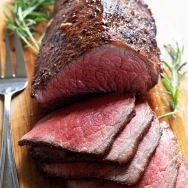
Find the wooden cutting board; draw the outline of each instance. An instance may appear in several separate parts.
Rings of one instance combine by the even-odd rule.
[[[29,79],[29,84],[26,90],[13,98],[11,108],[12,106],[12,119],[11,117],[12,128],[13,144],[16,162],[20,185],[21,188],[63,188],[63,182],[52,179],[47,179],[41,176],[37,168],[37,163],[32,160],[28,153],[28,147],[19,147],[17,143],[20,138],[27,132],[28,132],[37,121],[47,113],[38,106],[35,100],[30,98],[30,88],[33,72],[33,70],[36,58],[34,54],[27,49],[24,53],[26,61]],[[165,44],[174,44],[174,40],[185,46],[185,53],[183,59],[188,61],[188,35],[187,37],[188,29],[188,25],[186,13],[187,13],[187,0],[172,1],[170,0],[146,0],[153,13],[158,28],[157,38],[158,44],[161,50],[163,59],[168,60],[169,58],[163,46]],[[181,106],[181,110],[173,117],[164,118],[164,120],[168,122],[177,138],[180,149],[185,158],[188,160],[188,110],[188,73],[180,84],[181,91],[179,99],[179,105]],[[147,98],[153,110],[159,115],[163,114],[169,110],[168,103],[169,97],[160,81],[159,84],[146,94]],[[3,11],[5,11],[3,5],[6,0],[0,0],[0,58],[2,63],[4,63],[4,53],[5,55],[3,39],[4,17]],[[0,96],[0,118],[3,114],[3,98]],[[188,66],[184,68],[188,71]]]

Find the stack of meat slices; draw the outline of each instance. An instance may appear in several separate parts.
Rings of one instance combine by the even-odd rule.
[[[23,136],[19,142],[20,145],[32,145],[30,152],[34,159],[40,161],[40,166],[43,173],[48,176],[65,178],[70,180],[68,182],[69,187],[96,187],[104,187],[113,186],[118,188],[136,185],[133,187],[144,187],[149,184],[152,187],[172,187],[181,185],[183,181],[188,184],[187,171],[188,165],[179,153],[175,137],[166,125],[160,125],[157,119],[145,100],[135,100],[134,95],[117,93],[94,97],[83,102],[79,102],[54,112],[39,121],[30,132]],[[87,180],[87,178],[93,178],[101,180]],[[72,179],[78,179],[73,181]]]
[[[160,125],[157,118],[145,100],[138,100],[138,96],[143,95],[157,83],[161,68],[160,53],[155,39],[156,35],[156,25],[150,10],[143,0],[56,0],[54,17],[50,23],[42,43],[36,64],[31,93],[37,100],[42,107],[55,109],[64,106],[60,110],[53,112],[38,122],[33,129],[21,138],[18,145],[31,145],[30,152],[34,159],[40,161],[41,170],[45,175],[67,179],[67,187],[72,188],[120,188],[130,186],[137,188],[180,188],[188,187],[188,164],[180,154],[175,137],[168,127],[164,124]]]
[[[145,170],[143,175],[139,181],[135,185],[131,186],[124,185],[108,181],[103,181],[95,179],[91,179],[69,180],[67,182],[67,187],[70,188],[127,188],[131,187],[134,188],[143,188],[147,187],[154,188],[162,187],[167,188],[188,188],[188,164],[179,152],[177,145],[176,139],[172,132],[164,122],[161,127],[162,127],[162,135],[159,144],[151,158],[148,165]]]

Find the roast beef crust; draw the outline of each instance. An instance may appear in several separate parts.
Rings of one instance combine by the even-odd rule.
[[[131,49],[142,59],[152,67],[157,76],[160,70],[160,52],[157,46],[157,43],[155,39],[156,33],[156,26],[150,10],[149,10],[147,5],[141,0],[66,0],[57,0],[55,7],[55,13],[50,25],[47,29],[44,39],[43,39],[35,68],[35,75],[32,84],[32,96],[35,96],[35,89],[42,89],[48,81],[54,76],[63,68],[64,68],[75,59],[88,52],[92,49],[103,45],[109,43]]]

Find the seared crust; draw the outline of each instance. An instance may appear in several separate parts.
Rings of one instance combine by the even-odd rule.
[[[35,89],[42,89],[48,81],[67,65],[80,56],[99,46],[109,43],[131,49],[155,71],[157,76],[160,71],[160,52],[157,46],[157,43],[155,39],[156,33],[156,26],[150,10],[149,10],[147,5],[141,0],[72,0],[57,0],[55,8],[56,12],[52,21],[46,32],[38,57],[35,69],[35,75],[32,84],[32,96],[35,96]]]

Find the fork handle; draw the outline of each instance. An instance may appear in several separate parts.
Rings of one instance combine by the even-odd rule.
[[[10,121],[11,100],[12,94],[10,93],[8,93],[4,95],[4,117],[3,122],[2,141],[2,146],[0,160],[0,187],[3,188],[19,188],[19,184],[17,174],[15,161],[12,146],[12,139]]]

